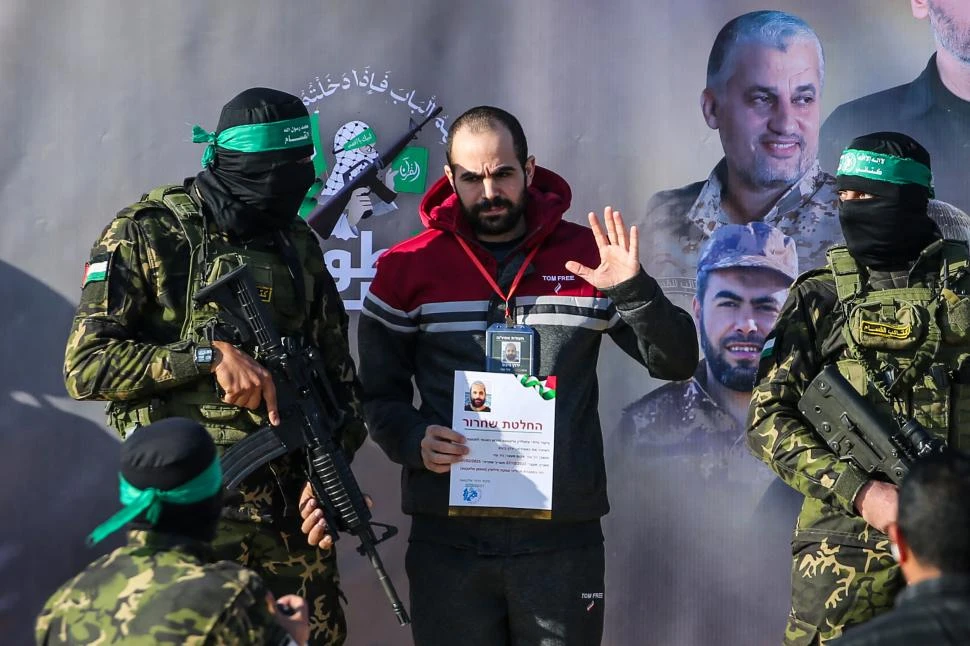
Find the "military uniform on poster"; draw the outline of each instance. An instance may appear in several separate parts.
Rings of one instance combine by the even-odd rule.
[[[665,293],[678,305],[688,308],[696,289],[696,270],[700,254],[714,230],[731,222],[721,203],[727,166],[723,158],[705,181],[657,193],[650,199],[646,214],[637,224],[651,233],[651,253],[647,257],[645,269],[657,279]],[[822,171],[816,163],[804,176],[779,198],[761,221],[777,228],[795,240],[798,252],[798,264],[802,271],[824,265],[826,248],[843,241],[838,219],[837,196],[834,177]]]

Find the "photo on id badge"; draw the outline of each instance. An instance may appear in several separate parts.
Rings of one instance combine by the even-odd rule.
[[[533,374],[533,347],[534,331],[527,326],[519,325],[494,324],[487,329],[486,336],[486,352],[488,360],[487,370],[491,372],[502,372],[520,374]]]

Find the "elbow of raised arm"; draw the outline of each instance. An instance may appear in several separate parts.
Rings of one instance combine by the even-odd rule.
[[[691,323],[689,329],[685,327],[680,334],[672,334],[668,346],[664,352],[666,359],[661,374],[654,374],[660,378],[679,381],[691,378],[697,369],[700,358],[695,329]]]
[[[68,394],[72,399],[79,400],[86,400],[94,398],[94,392],[89,381],[84,380],[79,369],[65,366],[64,377],[65,388]]]
[[[83,369],[84,363],[79,357],[77,353],[71,353],[70,346],[65,356],[63,368],[63,374],[65,387],[68,394],[72,399],[79,400],[90,399],[92,395],[92,389],[89,382],[83,378]]]
[[[104,371],[104,359],[102,353],[88,351],[69,353],[66,356],[63,370],[65,387],[68,394],[74,400],[100,400],[107,399],[101,391],[101,376]]]

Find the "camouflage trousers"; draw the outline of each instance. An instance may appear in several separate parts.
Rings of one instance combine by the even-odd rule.
[[[803,646],[824,644],[842,635],[843,629],[848,626],[862,623],[892,608],[896,594],[903,588],[904,582],[898,566],[888,550],[889,543],[888,539],[876,549],[830,544],[826,541],[820,543],[795,543],[792,567],[792,607],[787,623],[784,642],[785,646]]]
[[[280,528],[275,525],[226,519],[220,521],[214,546],[216,558],[235,561],[258,572],[268,588],[278,597],[288,594],[297,594],[305,598],[309,607],[310,646],[338,646],[344,643],[346,636],[346,622],[340,601],[341,595],[335,550],[319,550],[308,546],[298,526]]]

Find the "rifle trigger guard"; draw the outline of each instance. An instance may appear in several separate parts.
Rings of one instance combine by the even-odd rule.
[[[375,546],[395,536],[398,532],[398,527],[387,524],[378,522],[371,520],[370,523],[371,527],[379,527],[383,529],[383,533],[378,537],[376,537],[373,543]],[[356,549],[362,555],[367,555],[362,542]]]

